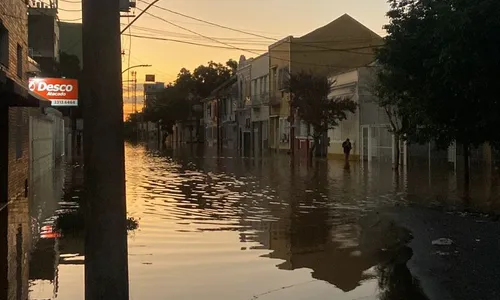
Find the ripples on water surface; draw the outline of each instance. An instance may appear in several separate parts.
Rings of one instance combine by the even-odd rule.
[[[290,167],[287,157],[276,156],[264,159],[226,158],[190,155],[189,151],[174,155],[161,155],[146,151],[145,147],[126,145],[127,202],[129,215],[139,220],[139,229],[129,234],[129,252],[131,299],[335,299],[380,299],[387,300],[406,299],[404,295],[417,295],[413,299],[424,299],[405,265],[413,253],[403,245],[411,238],[409,233],[391,223],[378,219],[373,210],[380,207],[406,204],[407,198],[402,191],[412,190],[402,178],[393,178],[391,170],[384,168],[363,171],[362,166],[354,165],[347,171],[338,162],[330,162],[311,170],[303,166]],[[83,299],[82,241],[71,241],[61,245],[66,247],[58,266],[57,299]],[[39,280],[32,288],[32,300],[44,289],[53,288],[54,284],[41,284]]]

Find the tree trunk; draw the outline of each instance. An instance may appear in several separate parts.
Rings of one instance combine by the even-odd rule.
[[[464,197],[467,201],[468,200],[470,196],[470,148],[468,143],[464,143],[463,145],[464,159]]]
[[[313,140],[313,145],[314,153],[315,157],[321,157],[321,136],[315,135],[314,135]]]
[[[398,134],[395,134],[395,142],[396,148],[395,159],[394,170],[397,171],[399,170],[400,162],[401,158],[399,157],[401,156],[400,151],[401,153],[400,144],[400,138]]]
[[[311,125],[307,124],[306,145],[306,158],[308,163],[312,162],[312,151],[310,154],[310,145],[309,141],[310,131],[310,126]]]

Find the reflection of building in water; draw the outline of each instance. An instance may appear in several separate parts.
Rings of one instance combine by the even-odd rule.
[[[34,182],[31,197],[31,211],[34,222],[33,231],[33,237],[34,245],[30,261],[30,272],[29,277],[31,286],[30,299],[54,299],[58,291],[58,279],[59,265],[66,262],[66,256],[81,256],[83,252],[83,236],[75,238],[68,236],[61,237],[55,227],[57,218],[62,214],[75,211],[83,179],[82,168],[75,159],[74,164],[58,164],[51,173],[41,177],[38,181]],[[79,264],[84,262],[71,260],[70,264]],[[63,196],[63,183],[67,188]],[[46,186],[54,187],[52,189]]]
[[[301,213],[292,208],[288,220],[283,219],[272,225],[270,248],[273,252],[268,257],[286,261],[276,267],[285,270],[294,270],[304,268],[311,269],[313,278],[327,282],[346,292],[353,290],[363,281],[374,277],[366,272],[372,267],[377,265],[380,259],[378,251],[360,251],[358,244],[359,228],[356,224],[333,225],[329,221],[329,213],[320,207],[308,213]]]
[[[24,299],[28,299],[28,291],[29,285],[28,281],[29,271],[27,264],[30,248],[30,227],[28,211],[28,203],[26,199],[18,199],[0,211],[0,246],[0,281],[0,299],[15,300]]]

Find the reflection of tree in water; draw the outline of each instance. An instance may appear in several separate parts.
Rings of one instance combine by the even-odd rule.
[[[392,251],[388,255],[393,257],[391,259],[377,266],[377,271],[379,279],[379,287],[381,291],[379,300],[429,300],[423,293],[420,287],[419,281],[412,276],[406,264],[412,256],[413,254],[412,250],[408,247],[405,246]]]

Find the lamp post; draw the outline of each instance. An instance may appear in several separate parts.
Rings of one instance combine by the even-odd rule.
[[[129,67],[123,71],[122,70],[122,74],[123,74],[131,69],[143,67],[150,67],[153,65],[146,64],[142,64],[140,65],[136,65]]]

